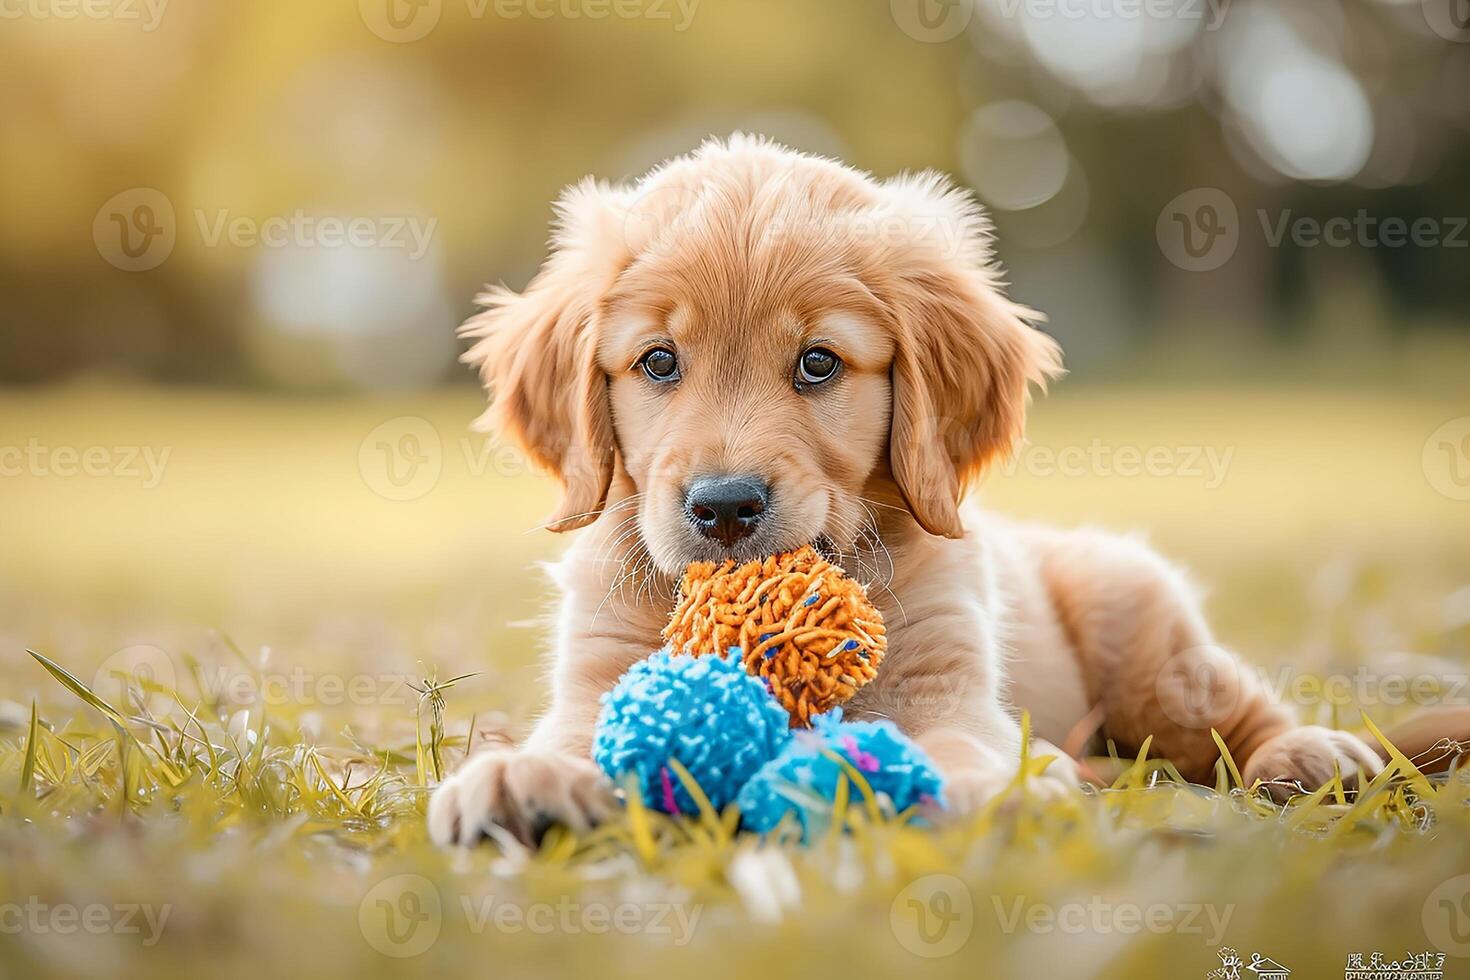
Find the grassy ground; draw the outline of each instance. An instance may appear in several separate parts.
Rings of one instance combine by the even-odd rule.
[[[545,483],[461,435],[478,402],[470,391],[392,400],[323,400],[85,387],[0,395],[0,446],[27,450],[1,459],[0,665],[0,975],[385,975],[404,966],[505,975],[648,974],[654,956],[712,977],[798,973],[1202,977],[1221,964],[1218,947],[1271,956],[1302,976],[1339,976],[1349,953],[1445,949],[1447,977],[1470,970],[1470,826],[1463,784],[1427,784],[1402,771],[1353,807],[1328,796],[1284,811],[1240,794],[1175,786],[1153,765],[1134,767],[1114,792],[934,832],[848,814],[852,832],[803,847],[757,845],[717,823],[625,822],[582,840],[554,837],[540,854],[441,856],[425,844],[421,812],[437,766],[454,763],[469,728],[518,727],[535,708],[539,616],[549,592],[533,566],[558,544],[534,527],[551,503]],[[1047,519],[1143,529],[1212,587],[1211,611],[1225,639],[1258,661],[1343,678],[1377,664],[1351,691],[1385,723],[1414,710],[1383,683],[1394,677],[1452,677],[1470,662],[1470,512],[1423,456],[1431,433],[1466,410],[1457,391],[1093,390],[1077,386],[1038,406],[1029,450],[984,490],[991,506]],[[1356,726],[1355,708],[1296,694],[1303,716]],[[141,705],[129,702],[116,670],[144,664],[152,681]],[[426,698],[424,680],[478,674]]]

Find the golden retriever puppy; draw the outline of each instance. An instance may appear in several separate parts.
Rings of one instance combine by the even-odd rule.
[[[667,163],[630,188],[583,182],[563,194],[551,258],[523,294],[494,289],[462,331],[494,401],[485,418],[560,479],[564,495],[550,528],[584,529],[556,569],[559,590],[549,708],[523,744],[474,754],[434,792],[428,813],[431,836],[441,844],[474,844],[495,825],[526,841],[554,821],[585,829],[616,806],[610,786],[589,757],[599,698],[629,666],[657,648],[679,574],[693,559],[750,558],[814,543],[869,586],[888,624],[889,651],[877,678],[850,703],[849,718],[891,718],[945,770],[948,812],[965,815],[1014,784],[1020,756],[1019,708],[1029,708],[1037,737],[1076,748],[1104,734],[1131,751],[1153,734],[1153,749],[1193,778],[1208,778],[1219,755],[1209,730],[1218,729],[1249,778],[1287,777],[1314,788],[1334,773],[1376,772],[1381,762],[1359,740],[1322,728],[1296,727],[1231,655],[1218,649],[1184,578],[1132,539],[1013,524],[964,506],[966,488],[1022,439],[1029,389],[1060,373],[1060,352],[1029,311],[1005,299],[990,260],[987,223],[970,198],[933,173],[879,181],[840,164],[739,135]],[[1035,791],[1067,792],[1076,778],[1065,755],[1032,782]]]

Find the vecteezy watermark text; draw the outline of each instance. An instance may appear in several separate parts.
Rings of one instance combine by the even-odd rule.
[[[194,215],[203,245],[212,249],[222,243],[239,248],[282,248],[290,246],[305,248],[381,248],[407,250],[410,260],[421,259],[428,249],[437,224],[437,218],[423,219],[414,215],[358,216],[317,215],[298,209],[286,214],[258,220],[248,216],[234,215],[227,209],[217,209],[211,212],[196,208]]]
[[[678,902],[609,902],[576,900],[564,895],[554,901],[519,902],[492,895],[460,895],[457,908],[466,930],[477,937],[488,931],[512,934],[618,934],[654,936],[681,947],[690,943],[703,911],[701,904]],[[367,944],[384,955],[396,958],[412,958],[425,952],[435,944],[447,919],[446,904],[436,884],[419,874],[399,874],[377,883],[364,896],[358,907],[358,925]]]
[[[1313,216],[1300,214],[1289,208],[1276,211],[1257,209],[1254,216],[1266,248],[1276,248],[1455,249],[1470,248],[1470,217],[1458,215],[1425,216],[1376,215],[1363,208],[1350,215]],[[1163,254],[1173,264],[1187,271],[1203,272],[1218,269],[1232,258],[1248,228],[1230,195],[1216,188],[1197,188],[1176,196],[1161,210],[1156,225],[1156,239]]]
[[[1142,477],[1197,480],[1208,490],[1216,489],[1223,484],[1234,456],[1234,448],[1199,445],[1110,445],[1095,437],[1089,443],[1054,447],[1041,444],[1027,444],[1009,458],[995,465],[995,472],[1008,477],[1019,473],[1038,478],[1064,477],[1069,478],[1093,477],[1130,479]]]
[[[1230,0],[994,0],[988,4],[987,13],[1009,20],[1041,21],[1056,20],[1098,22],[1151,20],[1202,23],[1206,31],[1215,31],[1221,26],[1230,7]],[[904,33],[916,40],[929,43],[940,43],[952,40],[962,34],[971,23],[978,5],[976,0],[890,0],[890,16]]]
[[[91,904],[48,903],[35,896],[30,896],[23,902],[0,902],[0,934],[17,935],[21,933],[71,935],[82,933],[94,935],[139,935],[143,947],[152,947],[159,941],[172,911],[171,904],[153,905],[145,903]]]
[[[126,445],[50,446],[32,436],[24,445],[0,445],[0,477],[72,478],[76,477],[133,479],[140,480],[143,489],[153,489],[162,481],[173,447],[135,446]]]
[[[1396,216],[1378,217],[1361,208],[1351,217],[1339,215],[1322,219],[1294,214],[1290,208],[1273,215],[1264,209],[1258,209],[1257,214],[1266,243],[1273,248],[1280,247],[1288,240],[1298,248],[1330,247],[1397,248],[1408,246],[1419,248],[1470,248],[1470,235],[1466,234],[1470,220],[1463,216],[1405,218]]]
[[[308,707],[365,706],[410,706],[420,698],[413,686],[416,678],[406,673],[380,672],[337,673],[312,671],[299,666],[276,670],[265,663],[252,670],[233,663],[186,665],[161,647],[149,644],[136,644],[116,650],[97,667],[92,680],[92,690],[116,705],[131,704],[134,698],[158,699],[157,710],[168,711],[181,679],[191,678],[199,695],[211,703],[222,703],[232,707],[276,707],[288,705]]]
[[[1218,727],[1233,715],[1242,700],[1259,692],[1271,704],[1304,707],[1369,710],[1381,707],[1470,705],[1470,675],[1462,671],[1382,671],[1363,665],[1337,670],[1306,672],[1286,665],[1273,670],[1261,665],[1247,665],[1222,647],[1206,644],[1183,649],[1164,662],[1155,676],[1155,693],[1161,709],[1172,722],[1196,730]]]
[[[1032,900],[1022,894],[1007,901],[997,894],[990,899],[1001,930],[1007,934],[1023,931],[1041,934],[1060,933],[1070,935],[1115,933],[1124,935],[1151,934],[1200,935],[1208,945],[1217,946],[1223,938],[1234,910],[1233,904],[1219,906],[1209,903],[1152,903],[1145,905],[1128,902],[1112,902],[1094,894],[1089,900],[1055,904]]]
[[[66,21],[81,19],[96,21],[113,21],[139,24],[144,33],[150,33],[157,29],[165,13],[169,0],[0,0],[0,20],[19,20],[24,19]]]
[[[1217,30],[1221,25],[1230,6],[1230,0],[996,0],[995,9],[1006,19],[1023,18],[1029,20],[1055,19],[1096,22],[1152,20],[1158,21],[1201,22],[1207,31]]]
[[[191,219],[203,248],[276,249],[378,249],[405,252],[412,262],[423,258],[429,249],[438,226],[438,218],[412,214],[321,214],[298,208],[283,214],[260,217],[239,214],[228,208],[194,208]],[[148,271],[161,265],[171,254],[179,238],[181,222],[169,197],[154,188],[138,187],[119,192],[102,205],[94,217],[92,229],[94,243],[101,257],[114,267],[131,272]]]
[[[406,706],[418,702],[419,696],[412,687],[414,679],[406,675],[387,673],[360,673],[348,675],[314,672],[298,667],[283,671],[244,672],[232,667],[219,665],[198,670],[196,676],[203,695],[214,701],[224,701],[232,705],[299,706],[330,707],[345,705]]]
[[[506,933],[528,932],[537,935],[584,933],[598,935],[614,932],[626,935],[639,934],[668,937],[673,945],[682,947],[690,942],[703,910],[701,905],[675,902],[636,903],[632,902],[608,903],[575,901],[564,895],[555,902],[518,903],[489,896],[461,896],[460,905],[469,931],[477,936],[487,930]]]
[[[675,32],[686,32],[693,23],[700,0],[463,0],[465,15],[476,21],[492,17],[504,20],[526,19],[540,21],[556,19],[571,21],[640,20],[669,23]],[[409,43],[423,39],[436,28],[444,12],[444,0],[358,0],[359,15],[366,27],[376,36],[391,43]]]

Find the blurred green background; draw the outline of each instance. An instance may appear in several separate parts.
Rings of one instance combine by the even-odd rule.
[[[1470,191],[1470,46],[1448,38],[1463,0],[1241,0],[485,0],[345,0],[307,5],[267,0],[240,6],[121,0],[65,15],[70,0],[26,0],[3,20],[0,234],[0,381],[35,384],[90,374],[182,383],[303,391],[410,389],[466,380],[449,330],[484,281],[522,286],[541,262],[551,199],[584,174],[627,180],[709,136],[749,130],[883,174],[935,166],[973,187],[997,219],[999,250],[1021,299],[1048,312],[1075,371],[1090,379],[1150,372],[1244,374],[1250,357],[1294,355],[1281,378],[1319,375],[1344,358],[1372,364],[1375,376],[1399,361],[1439,363],[1442,345],[1466,340]],[[1181,270],[1155,235],[1161,218],[1172,235],[1178,196],[1203,187],[1223,191],[1236,211],[1231,256],[1207,272]],[[1278,225],[1359,216],[1371,221],[1436,222],[1435,234],[1394,246],[1392,230],[1338,235],[1339,244],[1272,244]]]

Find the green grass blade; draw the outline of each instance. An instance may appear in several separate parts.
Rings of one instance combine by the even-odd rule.
[[[126,729],[126,719],[120,711],[90,690],[90,688],[60,665],[34,650],[26,651],[41,664],[53,677],[74,694],[90,706],[101,712],[111,721],[120,728]]]
[[[1212,728],[1211,734],[1234,781],[1235,785],[1247,790],[1240,772],[1226,744],[1218,731]]]
[[[679,760],[669,757],[668,763],[698,808],[702,820],[718,840],[721,827],[719,816],[707,796],[693,776]]]
[[[1388,753],[1393,762],[1397,764],[1398,770],[1421,796],[1430,797],[1434,796],[1434,790],[1428,780],[1412,761],[1391,743],[1365,712],[1361,718],[1369,731]]]
[[[39,729],[37,703],[33,697],[31,707],[31,712],[26,751],[24,758],[20,780],[20,789],[29,790],[32,785],[36,766],[37,748]]]

